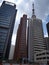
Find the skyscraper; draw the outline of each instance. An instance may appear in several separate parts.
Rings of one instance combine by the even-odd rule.
[[[14,26],[15,19],[17,10],[16,9],[16,5],[13,3],[5,1],[4,0],[0,8],[0,59],[8,59],[10,49],[11,43],[11,39]]]
[[[17,33],[16,43],[15,47],[14,56],[14,60],[18,59],[27,58],[27,52],[26,39],[26,31],[27,19],[27,15],[23,15],[23,16],[20,21],[20,22]]]
[[[47,28],[48,35],[49,37],[49,22],[46,24]]]
[[[45,36],[44,41],[46,45],[46,50],[49,50],[49,37],[46,37]]]
[[[29,59],[32,63],[34,60],[34,54],[44,50],[45,48],[46,50],[45,46],[46,46],[43,40],[43,31],[42,24],[42,20],[41,20],[37,18],[36,17],[34,9],[34,3],[33,6],[32,18],[29,19],[28,24],[28,33],[29,31],[28,36],[28,61]]]

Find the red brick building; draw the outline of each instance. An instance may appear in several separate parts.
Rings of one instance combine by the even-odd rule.
[[[27,50],[26,37],[26,32],[27,20],[27,15],[23,15],[23,16],[20,21],[20,22],[17,33],[16,43],[15,47],[14,56],[14,60],[22,58],[27,58]]]

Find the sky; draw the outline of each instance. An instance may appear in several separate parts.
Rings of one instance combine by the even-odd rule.
[[[49,0],[6,0],[4,1],[8,1],[16,4],[17,13],[15,22],[13,34],[11,42],[12,45],[15,45],[16,36],[19,23],[20,23],[20,18],[24,15],[22,14],[27,14],[28,18],[31,18],[32,14],[32,4],[34,1],[35,7],[35,14],[37,18],[42,19],[43,27],[44,32],[44,36],[47,37],[46,24],[49,20]],[[1,3],[5,0],[0,0],[0,6],[1,4]]]
[[[46,19],[49,13],[49,0],[6,0],[4,1],[8,1],[16,4],[17,13],[15,23],[13,34],[12,39],[11,41],[13,45],[15,45],[15,41],[17,33],[18,26],[20,22],[20,18],[24,15],[22,14],[27,14],[28,18],[32,16],[32,4],[34,1],[35,7],[35,14],[37,18],[42,19],[44,31],[44,36],[47,36],[46,25],[46,24],[48,20],[46,22]],[[0,0],[0,4],[1,3],[5,0]]]

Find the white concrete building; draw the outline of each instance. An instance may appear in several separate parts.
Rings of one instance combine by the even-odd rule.
[[[35,54],[34,53],[34,58],[35,62],[42,63],[43,64],[47,64],[48,63],[49,65],[49,50],[46,50],[39,52]]]

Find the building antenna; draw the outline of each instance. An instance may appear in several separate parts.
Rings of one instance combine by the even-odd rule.
[[[32,15],[35,15],[34,3],[32,5],[33,9],[32,10]]]

